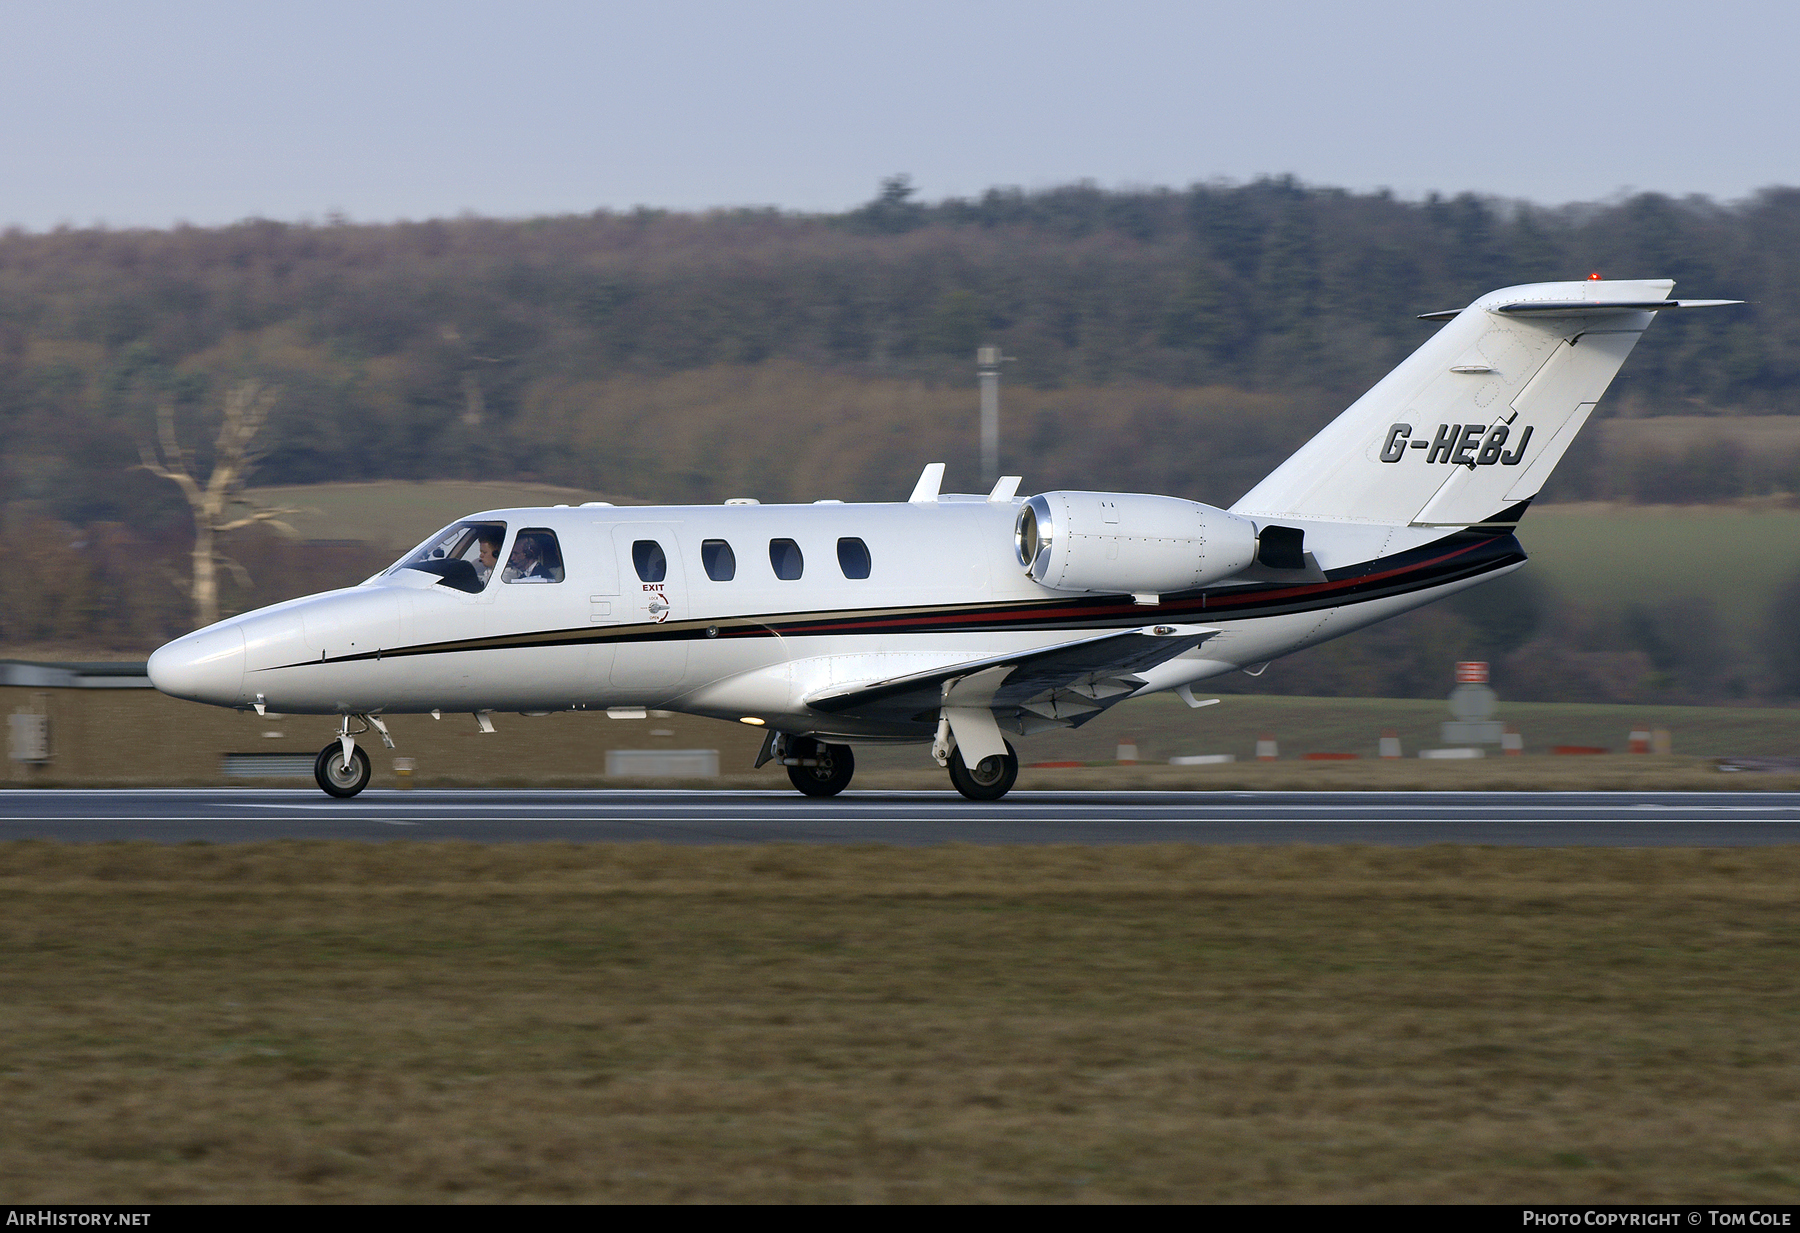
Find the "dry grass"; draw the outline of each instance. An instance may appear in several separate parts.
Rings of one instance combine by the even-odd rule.
[[[305,539],[360,539],[397,554],[414,547],[427,536],[462,517],[482,510],[522,506],[545,506],[601,499],[622,503],[638,503],[617,495],[527,482],[438,480],[345,482],[268,487],[250,490],[252,498],[265,504],[302,509],[288,520]]]
[[[1800,848],[1726,852],[1331,848],[750,848],[298,844],[211,846],[0,846],[0,1186],[12,1201],[651,1200],[1792,1200],[1800,1190],[1796,883]]]
[[[1285,759],[1316,751],[1340,751],[1375,757],[1383,730],[1396,731],[1409,758],[1421,749],[1445,745],[1439,725],[1450,717],[1444,700],[1321,697],[1227,694],[1218,706],[1190,712],[1174,695],[1160,694],[1115,707],[1083,728],[1032,738],[1030,760],[1059,757],[1111,757],[1120,739],[1136,736],[1142,758],[1159,760],[1190,753],[1235,752],[1240,760],[1251,758],[1260,732],[1276,736]],[[1671,730],[1675,753],[1702,757],[1791,755],[1800,752],[1800,709],[1781,707],[1711,707],[1640,703],[1535,703],[1502,699],[1495,717],[1518,728],[1528,753],[1545,754],[1556,745],[1595,745],[1623,754],[1631,731],[1641,726]],[[1093,753],[1037,754],[1038,750],[1087,749]],[[1489,746],[1490,762],[1500,752]]]

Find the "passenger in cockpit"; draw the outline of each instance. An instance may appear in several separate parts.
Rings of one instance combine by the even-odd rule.
[[[545,545],[539,535],[523,531],[517,538],[503,575],[504,582],[552,582],[560,580],[546,563]]]

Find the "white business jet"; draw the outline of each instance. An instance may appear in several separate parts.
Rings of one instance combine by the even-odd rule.
[[[907,502],[656,507],[568,506],[492,510],[457,521],[363,584],[263,608],[207,627],[161,647],[148,662],[151,681],[168,695],[226,707],[341,716],[339,734],[317,757],[316,780],[329,795],[351,798],[369,782],[372,763],[356,738],[371,731],[393,747],[383,715],[461,710],[491,732],[491,713],[657,707],[765,729],[758,765],[779,762],[802,794],[831,797],[850,784],[858,744],[924,743],[964,797],[997,800],[1014,784],[1019,762],[1009,737],[1080,725],[1126,699],[1171,690],[1195,707],[1194,684],[1261,664],[1513,571],[1526,561],[1514,529],[1657,311],[1737,302],[1669,300],[1672,281],[1589,281],[1507,287],[1461,310],[1424,315],[1447,325],[1228,510],[1168,496],[1071,490],[1017,497],[1018,477],[1003,477],[987,495],[941,494],[942,463],[927,466]]]

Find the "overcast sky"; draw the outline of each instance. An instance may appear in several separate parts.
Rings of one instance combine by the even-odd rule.
[[[1078,4],[916,0],[899,5],[760,0],[756,4],[320,0],[291,4],[5,0],[0,15],[0,224],[140,226],[347,214],[356,220],[581,212],[599,207],[769,205],[806,211],[842,209],[872,197],[881,176],[908,172],[927,199],[1088,179],[1112,188],[1291,173],[1310,183],[1421,194],[1470,190],[1549,203],[1605,199],[1630,188],[1735,199],[1768,184],[1800,184],[1794,77],[1800,6],[1769,3],[1355,0],[1325,4],[1111,0]]]

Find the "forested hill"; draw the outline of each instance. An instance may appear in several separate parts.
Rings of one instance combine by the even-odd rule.
[[[1276,181],[1175,191],[1109,192],[1082,186],[925,204],[896,178],[868,205],[841,215],[631,212],[513,221],[470,218],[395,225],[244,223],[226,228],[0,234],[0,646],[73,642],[141,653],[193,623],[180,589],[194,523],[176,486],[135,467],[161,401],[170,402],[203,470],[226,388],[247,377],[280,387],[256,484],[395,478],[538,480],[653,501],[901,499],[925,461],[947,460],[951,489],[977,484],[974,348],[990,340],[1006,347],[1002,461],[1034,490],[1074,486],[1174,493],[1227,505],[1436,328],[1413,319],[1503,285],[1544,279],[1670,276],[1686,295],[1751,299],[1748,307],[1658,321],[1602,407],[1602,415],[1684,417],[1613,422],[1585,435],[1558,472],[1555,493],[1665,501],[1800,491],[1800,448],[1769,419],[1749,433],[1710,432],[1697,416],[1800,411],[1800,189],[1773,189],[1735,205],[1649,196],[1552,210],[1457,198],[1412,203]],[[296,544],[242,531],[228,538],[227,611],[357,580],[382,560],[355,544]],[[1508,649],[1439,614],[1458,631],[1380,659],[1421,663],[1432,693],[1448,655],[1499,659]],[[1386,669],[1356,687],[1381,693],[1424,688]],[[1670,611],[1668,629],[1696,629],[1693,613]],[[1594,634],[1589,651],[1611,654],[1610,635]]]
[[[258,482],[397,477],[529,478],[662,499],[718,499],[722,486],[752,482],[763,498],[874,495],[905,487],[925,451],[952,457],[952,478],[971,483],[973,349],[990,340],[1009,354],[1007,462],[1041,483],[1159,486],[1225,503],[1429,334],[1414,313],[1458,306],[1496,285],[1586,275],[1673,276],[1687,294],[1751,299],[1749,308],[1660,322],[1628,366],[1606,410],[1636,414],[1800,411],[1800,190],[1772,189],[1735,206],[1643,195],[1607,205],[1541,209],[1461,197],[1412,203],[1277,180],[1176,191],[1110,192],[1082,186],[925,204],[897,177],[868,206],[834,217],[747,210],[685,215],[655,211],[510,221],[471,218],[387,225],[266,223],[152,232],[79,230],[0,236],[0,435],[8,500],[75,523],[183,513],[172,487],[128,470],[157,400],[175,399],[199,441],[224,381],[254,374],[283,387]]]

